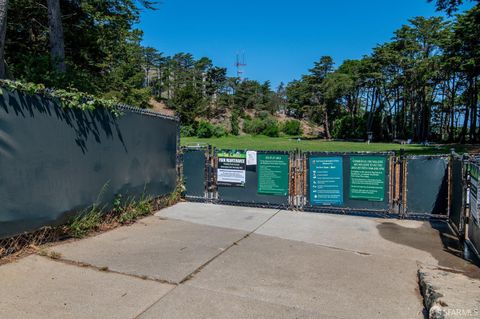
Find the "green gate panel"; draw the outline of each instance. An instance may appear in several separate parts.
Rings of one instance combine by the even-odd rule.
[[[289,200],[288,195],[283,195],[261,194],[258,192],[259,186],[259,169],[258,167],[259,159],[263,154],[288,156],[288,152],[271,152],[259,151],[257,154],[257,165],[246,165],[246,180],[243,187],[235,187],[218,185],[218,196],[219,202],[232,203],[240,203],[244,204],[264,206],[287,207],[289,204]]]
[[[257,160],[258,162],[258,194],[288,196],[289,180],[289,156],[280,154],[258,154]]]
[[[186,190],[186,197],[192,197],[205,198],[205,190],[206,176],[205,172],[206,162],[205,150],[199,150],[185,149],[183,156],[183,175],[184,183]]]
[[[331,205],[342,205],[344,201],[343,188],[343,157],[309,157],[309,197],[312,205],[328,206]]]
[[[354,153],[350,154],[340,153],[319,153],[313,152],[308,155],[307,167],[308,171],[307,177],[308,181],[307,202],[306,209],[317,210],[326,209],[329,207],[336,209],[345,209],[355,212],[356,210],[377,212],[378,211],[388,211],[390,207],[389,200],[389,154],[370,154]],[[341,182],[336,180],[335,187],[339,185],[343,187],[341,194],[343,200],[337,199],[329,203],[325,201],[322,205],[315,202],[313,186],[312,175],[312,160],[327,160],[334,158],[341,158],[342,165]],[[366,164],[368,168],[364,167]]]
[[[421,214],[446,215],[448,203],[448,176],[447,172],[448,166],[448,159],[436,157],[414,157],[407,159],[407,213],[412,214]]]
[[[386,161],[386,157],[374,156],[352,156],[350,159],[350,184],[349,193],[350,199],[373,201],[383,202],[385,198],[385,191]]]

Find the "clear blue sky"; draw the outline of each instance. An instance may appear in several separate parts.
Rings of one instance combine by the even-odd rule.
[[[427,16],[440,15],[435,10],[435,5],[424,0],[298,0],[294,1],[252,0],[235,1],[231,0],[163,0],[158,11],[142,11],[141,21],[138,27],[144,31],[144,45],[154,47],[169,56],[182,51],[191,53],[197,58],[204,56],[211,58],[216,66],[228,67],[228,75],[236,75],[234,65],[236,53],[245,51],[247,65],[245,72],[245,77],[261,81],[270,80],[274,88],[282,81],[286,83],[301,76],[323,55],[331,55],[338,66],[344,59],[357,59],[370,52],[375,45],[390,40],[395,30],[415,16]]]

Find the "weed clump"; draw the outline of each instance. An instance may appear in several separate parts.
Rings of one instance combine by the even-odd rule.
[[[85,236],[89,233],[97,228],[101,224],[102,218],[102,210],[95,205],[93,205],[89,210],[76,216],[65,226],[67,231],[66,232],[71,236],[75,238],[81,238]]]
[[[108,184],[104,185],[100,194],[97,199],[96,203],[73,217],[64,225],[54,227],[48,226],[31,233],[26,233],[4,239],[0,239],[0,265],[13,260],[19,256],[33,253],[54,259],[61,259],[61,254],[41,247],[41,245],[52,242],[69,238],[83,238],[95,232],[105,231],[123,225],[131,224],[140,218],[150,215],[155,211],[172,205],[180,201],[185,189],[181,179],[173,192],[166,196],[158,198],[154,198],[143,195],[139,197],[130,196],[125,201],[122,195],[117,195],[110,206],[99,206],[100,199]]]
[[[179,201],[184,191],[183,183],[179,182],[173,192],[167,196],[161,198],[155,199],[149,196],[143,195],[139,197],[132,196],[125,198],[119,193],[114,199],[110,211],[105,207],[101,207],[95,204],[83,212],[74,217],[64,226],[64,230],[67,235],[76,238],[82,238],[93,232],[107,230],[122,225],[128,225],[143,217],[150,215],[154,211],[164,207],[171,206]]]

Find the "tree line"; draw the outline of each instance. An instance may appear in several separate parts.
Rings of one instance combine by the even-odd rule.
[[[133,27],[139,20],[141,8],[156,10],[155,2],[144,0],[6,0],[0,0],[0,78],[8,78],[26,82],[41,83],[49,87],[77,90],[137,106],[146,106],[151,92],[143,85],[144,77],[144,52],[141,45],[142,31]]]
[[[372,53],[357,60],[347,60],[337,67],[331,57],[323,56],[299,79],[272,89],[270,82],[264,82],[227,76],[227,68],[215,66],[207,56],[197,59],[187,53],[165,56],[154,48],[141,46],[142,31],[135,28],[142,9],[156,10],[158,5],[154,1],[114,0],[0,0],[0,77],[45,84],[50,87],[78,90],[140,107],[146,107],[152,97],[176,111],[189,134],[193,134],[201,127],[201,131],[222,131],[206,125],[212,118],[225,118],[229,124],[222,128],[224,132],[278,135],[279,127],[273,116],[278,112],[320,125],[326,138],[365,138],[370,135],[377,140],[410,139],[414,141],[479,142],[479,94],[478,81],[480,70],[480,7],[478,3],[470,10],[457,15],[461,0],[437,0],[436,7],[450,15],[449,19],[416,17],[396,31],[391,41],[373,48]],[[245,110],[254,110],[256,115],[252,118]]]
[[[479,110],[480,38],[480,8],[478,4],[467,12],[458,15],[452,20],[446,20],[440,17],[427,18],[423,17],[415,17],[395,32],[392,41],[375,47],[372,53],[358,60],[346,60],[336,69],[331,57],[324,56],[300,80],[290,83],[287,88],[287,106],[297,116],[301,117],[307,115],[323,125],[326,137],[331,137],[333,131],[337,137],[352,137],[365,138],[370,131],[376,139],[382,140],[405,139],[421,142],[430,140],[456,142],[478,142],[479,138],[478,114]],[[445,3],[441,2],[440,7],[445,9]]]
[[[157,79],[149,83],[156,88],[157,96],[178,112],[185,124],[190,125],[199,117],[211,118],[226,112],[232,113],[231,117],[244,116],[246,108],[273,114],[280,111],[298,119],[307,119],[322,126],[325,138],[356,138],[363,139],[370,135],[377,140],[410,140],[418,142],[434,141],[457,142],[479,142],[479,92],[478,81],[480,69],[480,8],[477,4],[471,9],[450,19],[415,17],[396,31],[391,41],[373,48],[372,53],[358,60],[347,60],[336,68],[332,58],[328,56],[321,57],[301,79],[280,86],[277,90],[272,90],[269,82],[261,83],[254,81],[226,77],[226,69],[214,67],[209,59],[203,58],[196,61],[188,54],[180,54],[162,59],[158,66]],[[438,8],[453,13],[460,1],[438,1]]]
[[[242,131],[249,134],[263,134],[271,136],[278,136],[281,128],[274,118],[276,113],[285,109],[286,101],[286,88],[282,83],[276,90],[272,89],[269,81],[264,82],[227,76],[227,68],[215,66],[209,58],[204,57],[197,60],[189,53],[179,53],[172,56],[164,56],[153,48],[146,48],[148,55],[148,66],[145,70],[145,82],[157,101],[162,101],[179,116],[184,128],[185,135],[195,135],[203,137],[220,136],[226,133],[237,135]],[[208,124],[211,119],[223,119],[221,128]],[[256,115],[254,119],[246,110],[253,111]],[[284,129],[291,133],[291,127]]]

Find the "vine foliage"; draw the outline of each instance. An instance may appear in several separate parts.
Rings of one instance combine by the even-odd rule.
[[[79,109],[85,111],[91,111],[102,108],[108,110],[117,117],[121,115],[121,112],[117,106],[118,102],[114,100],[99,98],[72,88],[70,90],[46,88],[43,84],[39,84],[7,80],[0,80],[0,95],[3,95],[3,89],[11,91],[17,91],[29,95],[39,95],[43,97],[52,99],[60,102],[61,107],[67,109]]]

